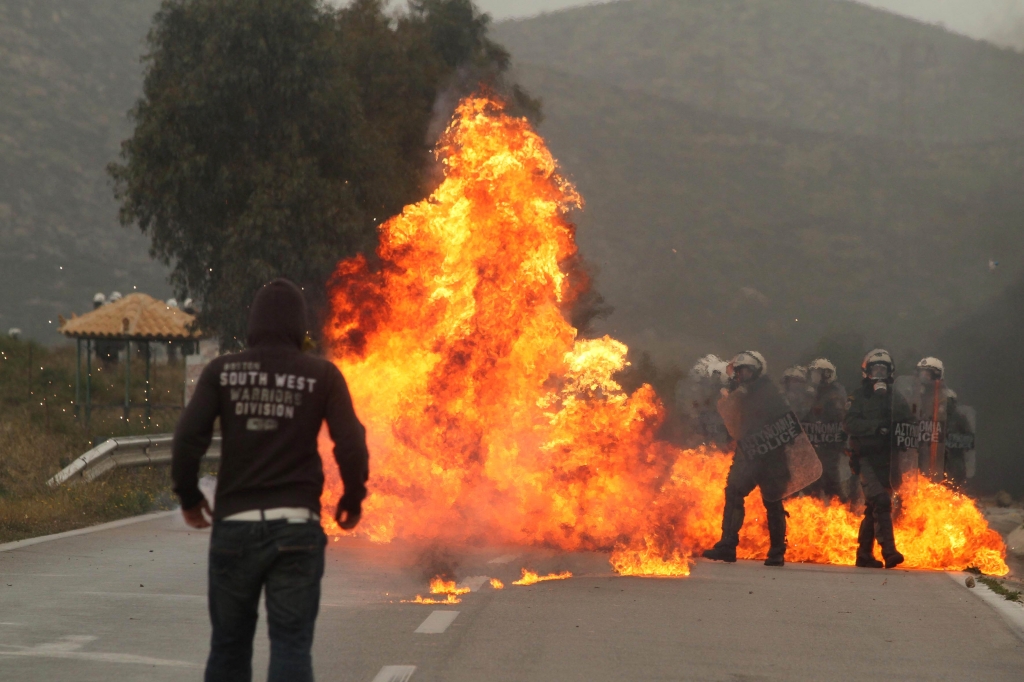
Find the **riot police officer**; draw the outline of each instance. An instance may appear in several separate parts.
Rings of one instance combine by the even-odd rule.
[[[821,463],[823,472],[821,478],[806,490],[809,494],[822,495],[827,499],[835,497],[845,500],[840,472],[840,463],[847,436],[843,430],[843,420],[846,414],[847,394],[842,384],[838,382],[836,366],[825,358],[819,358],[810,363],[807,371],[810,388],[813,392],[810,406],[802,420],[804,430],[811,442]]]
[[[808,384],[807,367],[796,365],[787,369],[783,374],[783,391],[785,398],[796,414],[801,420],[810,408],[814,394],[813,390]]]
[[[746,351],[736,356],[728,366],[729,386],[718,407],[733,439],[740,440],[747,434],[760,428],[778,413],[789,413],[789,408],[779,390],[767,374],[766,362],[758,352]],[[745,519],[744,500],[754,488],[762,485],[762,498],[766,498],[755,453],[747,452],[738,441],[726,484],[721,540],[711,549],[703,552],[704,558],[735,563],[740,530]],[[783,566],[786,549],[786,513],[781,499],[765,503],[770,540],[770,547],[765,566]],[[725,406],[727,402],[736,408],[727,414]]]
[[[849,407],[844,419],[844,429],[849,436],[851,467],[860,477],[865,497],[865,515],[860,526],[856,562],[858,567],[892,568],[902,563],[905,559],[895,546],[892,518],[892,481],[894,460],[898,460],[893,427],[913,422],[909,405],[901,395],[893,389],[895,366],[891,356],[886,350],[876,349],[866,355],[862,364],[862,386],[849,396]],[[881,547],[884,564],[874,559],[873,550],[876,540]]]
[[[723,421],[717,410],[717,405],[721,389],[727,384],[726,375],[727,362],[712,354],[701,358],[689,371],[688,381],[680,383],[677,403],[685,420],[684,429],[687,433],[686,444],[690,447],[705,445],[716,447],[724,447],[728,441],[728,435]]]

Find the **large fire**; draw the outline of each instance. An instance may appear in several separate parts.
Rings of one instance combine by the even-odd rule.
[[[626,366],[627,346],[611,338],[580,339],[565,315],[580,292],[573,268],[576,246],[567,211],[582,204],[574,188],[556,173],[556,161],[526,120],[507,115],[499,102],[476,97],[463,101],[438,148],[445,179],[429,198],[407,208],[380,228],[379,268],[358,257],[340,263],[332,287],[333,314],[324,331],[333,357],[346,376],[373,454],[371,489],[359,531],[380,542],[400,538],[547,546],[570,550],[606,550],[619,574],[687,576],[695,555],[718,540],[730,454],[704,449],[680,450],[654,437],[665,412],[650,385],[627,394],[613,377]],[[973,565],[988,573],[1006,574],[1005,547],[971,500],[922,479],[904,498],[896,539],[909,567],[959,570]],[[789,501],[789,561],[853,564],[859,519],[841,505],[800,498]],[[769,543],[757,492],[749,498],[740,552],[743,557],[763,557]],[[323,498],[325,526],[330,534],[342,533],[330,518],[342,490],[328,447],[324,453],[328,483]]]

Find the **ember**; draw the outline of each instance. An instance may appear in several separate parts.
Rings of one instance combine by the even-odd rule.
[[[707,449],[681,450],[655,439],[664,411],[650,385],[627,394],[613,377],[626,366],[627,346],[611,338],[580,339],[565,315],[580,293],[572,267],[577,250],[568,212],[583,203],[573,187],[556,173],[556,162],[526,120],[508,116],[499,102],[476,97],[462,102],[438,149],[446,178],[428,199],[407,208],[380,228],[380,268],[373,271],[363,257],[340,262],[331,289],[333,313],[324,330],[332,356],[346,376],[373,454],[371,492],[360,531],[379,543],[401,538],[548,546],[569,550],[610,550],[614,570],[628,575],[688,575],[694,554],[718,540],[730,454]],[[1006,574],[1005,547],[971,500],[923,479],[904,495],[896,535],[909,567],[958,570],[974,565],[987,573]],[[789,502],[789,561],[853,564],[859,520],[843,506],[800,497]],[[747,523],[741,536],[740,556],[763,558],[769,542],[757,493],[747,499]],[[323,447],[327,485],[322,499],[326,532],[340,535],[332,515],[342,488],[328,447]]]

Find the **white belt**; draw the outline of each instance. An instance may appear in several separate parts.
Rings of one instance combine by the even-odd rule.
[[[306,508],[281,507],[263,510],[252,510],[241,512],[225,517],[223,521],[242,521],[255,522],[287,519],[290,522],[319,521],[319,514]]]

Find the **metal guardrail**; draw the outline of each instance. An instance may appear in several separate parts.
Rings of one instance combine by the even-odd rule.
[[[162,464],[170,464],[173,434],[160,434],[151,436],[118,437],[109,439],[83,454],[49,480],[47,484],[51,487],[57,487],[66,483],[74,483],[80,480],[92,481],[116,468]],[[215,436],[205,456],[211,460],[219,460],[221,453],[221,436]]]

